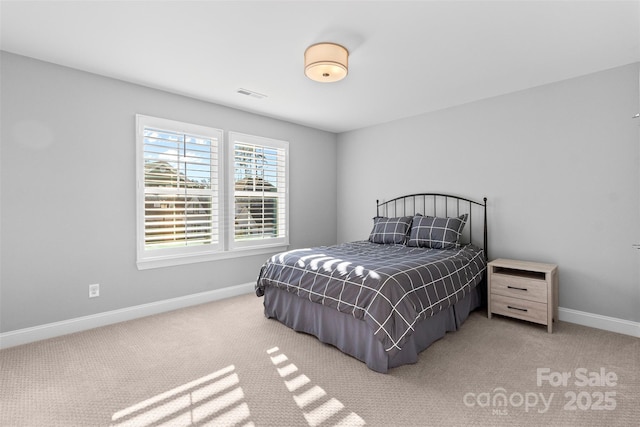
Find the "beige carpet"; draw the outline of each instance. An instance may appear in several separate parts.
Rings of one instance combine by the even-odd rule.
[[[560,322],[549,335],[544,327],[499,317],[490,320],[481,312],[474,313],[458,332],[450,333],[421,354],[419,363],[394,369],[385,375],[371,371],[362,363],[309,336],[295,332],[262,315],[262,298],[246,295],[0,351],[0,426],[144,426],[167,425],[327,426],[332,425],[417,426],[575,425],[586,426],[636,426],[640,417],[640,339]]]

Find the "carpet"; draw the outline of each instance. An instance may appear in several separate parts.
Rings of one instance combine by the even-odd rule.
[[[483,311],[475,311],[459,331],[450,333],[421,353],[418,363],[395,368],[385,375],[371,371],[363,363],[306,334],[297,333],[263,315],[262,299],[249,294],[2,350],[0,354],[0,426],[193,426],[197,425],[280,426],[517,426],[636,426],[640,417],[640,339],[559,321],[550,335],[546,327],[497,316],[489,320]]]

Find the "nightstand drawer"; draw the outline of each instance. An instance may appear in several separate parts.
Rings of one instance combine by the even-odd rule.
[[[539,280],[523,277],[508,275],[494,274],[492,277],[492,294],[499,294],[505,296],[539,302],[546,304],[548,300],[547,289],[547,283],[543,280]]]
[[[494,313],[543,324],[547,324],[547,304],[543,303],[514,298],[493,293],[490,297],[491,299],[491,312]]]

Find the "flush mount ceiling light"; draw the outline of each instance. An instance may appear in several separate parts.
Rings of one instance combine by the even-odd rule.
[[[346,77],[348,70],[348,53],[347,49],[340,45],[333,43],[320,43],[309,46],[306,50],[304,55],[305,67],[305,75],[312,80],[320,82],[336,82]]]

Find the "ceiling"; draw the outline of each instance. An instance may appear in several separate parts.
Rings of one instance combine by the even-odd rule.
[[[0,1],[2,50],[320,129],[338,133],[466,103],[640,61],[640,1],[349,1]],[[306,78],[303,72],[303,54],[308,45],[324,41],[339,43],[349,49],[349,75],[337,83],[317,83]],[[267,96],[261,99],[237,93],[241,87]]]

